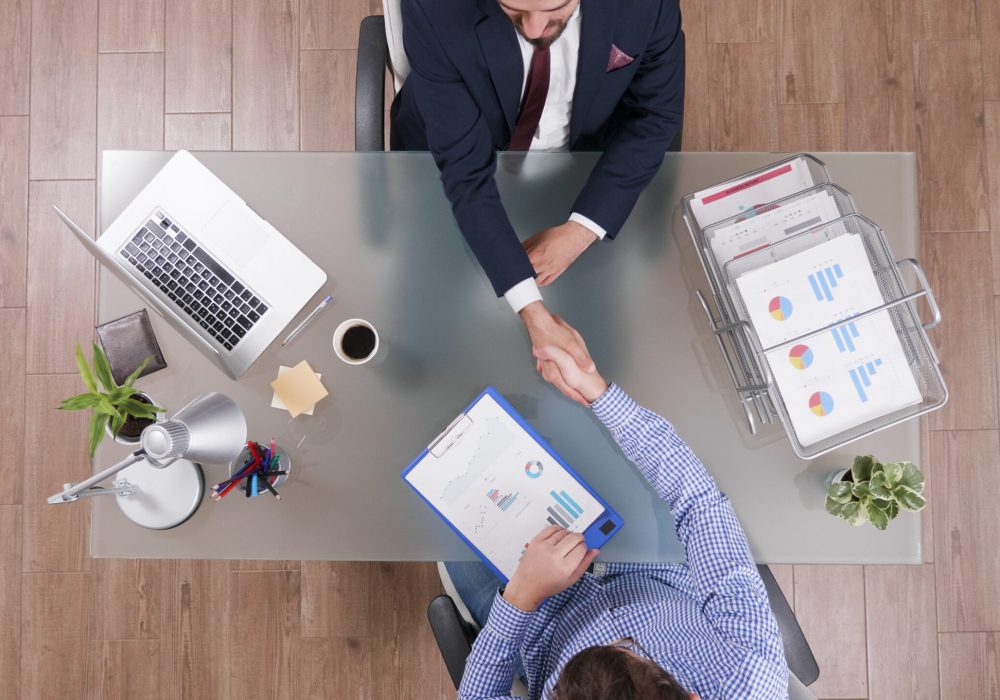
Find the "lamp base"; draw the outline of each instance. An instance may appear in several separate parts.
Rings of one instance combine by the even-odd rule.
[[[168,529],[181,525],[195,513],[203,500],[205,485],[202,469],[198,464],[180,458],[165,468],[156,468],[143,460],[119,472],[119,477],[138,487],[138,492],[127,496],[116,496],[117,502],[124,515],[138,525],[152,529]]]

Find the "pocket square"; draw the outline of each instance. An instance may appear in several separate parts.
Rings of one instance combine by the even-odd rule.
[[[607,72],[612,72],[620,69],[628,65],[634,61],[634,57],[630,56],[617,47],[616,45],[612,44],[607,66]]]

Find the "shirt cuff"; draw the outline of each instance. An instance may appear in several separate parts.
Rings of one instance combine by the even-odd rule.
[[[533,302],[543,300],[535,279],[530,277],[514,285],[503,294],[515,313],[520,312],[524,307]]]
[[[635,400],[617,385],[612,383],[608,388],[591,406],[597,418],[605,425],[608,430],[613,431],[628,422],[638,409],[638,405]]]
[[[531,617],[532,613],[521,610],[506,600],[498,590],[493,603],[486,625],[492,632],[509,641],[519,642],[523,636]]]
[[[574,212],[570,215],[569,220],[578,223],[587,228],[595,234],[597,238],[603,240],[607,232],[604,228],[600,226],[590,219],[578,213]]]

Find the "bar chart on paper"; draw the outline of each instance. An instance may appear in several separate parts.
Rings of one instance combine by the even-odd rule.
[[[825,267],[818,271],[808,275],[808,281],[817,301],[834,301],[833,290],[837,288],[838,284],[838,280],[842,279],[844,275],[840,265],[836,264]]]
[[[514,504],[518,497],[518,493],[501,493],[499,489],[493,488],[487,492],[487,497],[502,511],[507,511],[510,506]]]
[[[858,338],[860,334],[856,322],[851,322],[834,328],[831,332],[838,350],[841,353],[853,353],[857,350],[854,340]]]
[[[849,373],[859,399],[864,403],[868,401],[868,394],[866,389],[872,386],[872,377],[877,373],[877,367],[882,366],[882,358],[877,358],[873,360],[849,370]]]
[[[583,514],[583,510],[569,494],[564,490],[557,493],[555,490],[549,492],[553,501],[546,509],[549,514],[547,520],[550,524],[568,528]]]

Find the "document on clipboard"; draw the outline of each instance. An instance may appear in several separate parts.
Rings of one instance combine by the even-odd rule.
[[[621,527],[624,521],[562,459],[494,388],[488,387],[402,473],[402,477],[445,522],[504,580],[509,580],[525,552],[525,546],[539,531],[553,524],[584,534],[588,548],[601,548]]]

